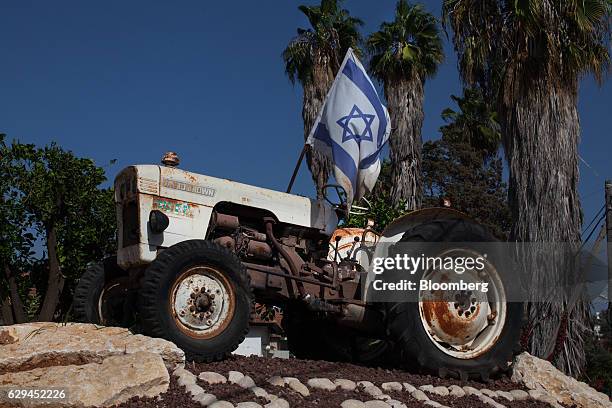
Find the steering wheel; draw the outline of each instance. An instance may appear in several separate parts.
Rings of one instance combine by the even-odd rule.
[[[346,210],[347,206],[347,198],[348,196],[346,191],[341,185],[335,184],[325,184],[322,189],[324,199],[332,206],[337,209],[342,209],[342,208]],[[333,188],[338,198],[339,202],[337,203],[332,201],[329,197],[328,190]]]

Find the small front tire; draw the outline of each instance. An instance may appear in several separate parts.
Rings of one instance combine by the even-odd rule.
[[[140,311],[144,332],[156,337],[161,337],[173,342],[185,351],[187,358],[202,362],[208,362],[222,359],[238,347],[248,333],[252,302],[252,295],[249,276],[237,256],[222,246],[208,241],[198,240],[185,241],[163,250],[146,271],[140,295]]]

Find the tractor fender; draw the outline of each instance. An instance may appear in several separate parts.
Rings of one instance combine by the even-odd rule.
[[[395,219],[391,223],[386,226],[379,239],[373,255],[369,262],[376,258],[383,258],[387,256],[387,250],[389,245],[398,242],[407,231],[415,226],[435,220],[445,219],[446,220],[473,220],[468,215],[458,210],[446,207],[432,207],[413,211]],[[362,293],[362,298],[367,299],[369,289],[372,281],[378,277],[372,272],[371,263],[366,268],[367,274],[363,282]]]
[[[399,241],[406,231],[420,224],[426,223],[433,220],[440,219],[459,219],[474,220],[466,214],[458,210],[446,207],[433,207],[413,211],[397,218],[387,225],[381,235],[379,242],[393,243]]]

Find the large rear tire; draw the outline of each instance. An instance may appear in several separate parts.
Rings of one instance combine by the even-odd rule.
[[[140,312],[144,332],[155,337],[161,337],[173,342],[185,351],[187,358],[202,362],[221,360],[238,347],[247,334],[252,306],[252,295],[249,276],[237,256],[222,246],[208,241],[198,240],[188,240],[165,249],[146,270],[140,297]]]
[[[457,302],[426,302],[426,293],[419,291],[418,301],[391,303],[388,308],[388,325],[389,333],[396,342],[407,364],[416,364],[424,371],[442,376],[450,376],[466,380],[470,378],[487,381],[491,377],[507,369],[514,353],[519,352],[519,344],[524,312],[522,303],[504,301],[504,282],[509,277],[500,275],[495,290],[502,294],[496,301],[486,299],[477,302],[469,293],[466,308],[462,303],[458,307]],[[423,243],[423,248],[427,247],[427,242],[471,243],[497,241],[484,227],[469,221],[456,219],[434,221],[416,226],[405,233],[399,243]],[[470,335],[476,339],[466,341],[465,345],[449,340],[450,332],[463,324],[462,328],[470,328],[469,324],[480,317],[489,319],[489,324],[484,327],[481,332]],[[415,277],[418,282],[429,271],[421,270],[416,273]],[[475,316],[483,310],[484,316]],[[431,318],[432,313],[440,314]],[[454,250],[452,243],[448,247]],[[461,336],[467,333],[462,331]]]

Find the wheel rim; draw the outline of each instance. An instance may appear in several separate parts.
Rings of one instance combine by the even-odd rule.
[[[220,271],[212,267],[198,266],[189,269],[182,273],[175,281],[172,287],[169,306],[175,323],[180,330],[191,337],[203,339],[215,337],[225,329],[233,317],[235,305],[234,289],[225,275]]]
[[[120,307],[119,313],[123,313],[123,304],[126,300],[126,284],[123,280],[116,281],[118,280],[112,281],[103,287],[98,298],[98,304],[97,304],[99,323],[102,325],[109,325],[109,323],[121,323],[121,316],[114,316],[112,312],[117,311],[116,308]]]
[[[488,282],[488,292],[484,293],[480,291],[457,291],[419,290],[419,308],[420,320],[430,340],[444,353],[453,357],[463,359],[470,359],[480,356],[496,344],[502,332],[506,318],[506,296],[502,281],[496,268],[482,254],[468,249],[452,249],[437,255],[443,259],[447,257],[484,257],[484,268],[479,271],[475,269],[467,270],[462,274],[458,274],[452,271],[433,269],[426,271],[422,278],[436,283],[457,282],[461,279],[465,282]]]

